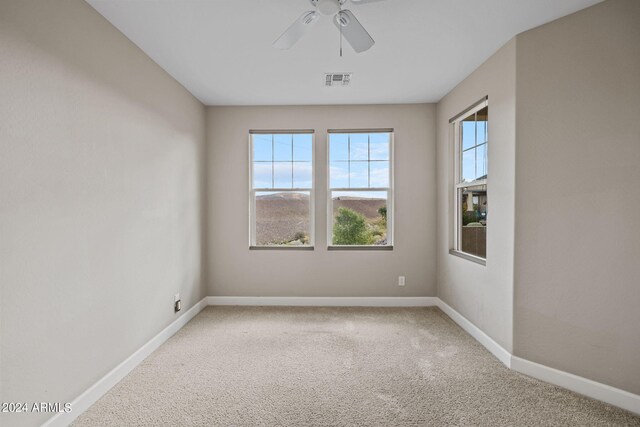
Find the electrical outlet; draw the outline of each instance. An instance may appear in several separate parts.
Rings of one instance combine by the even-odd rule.
[[[405,286],[405,276],[399,276],[398,279],[398,286]]]
[[[181,309],[181,302],[180,295],[179,293],[174,295],[174,312],[178,313]]]

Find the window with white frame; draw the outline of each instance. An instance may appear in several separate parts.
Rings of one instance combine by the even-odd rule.
[[[488,101],[485,99],[451,121],[455,146],[455,173],[454,196],[455,206],[454,251],[470,255],[477,258],[486,259],[486,240],[488,205],[487,194],[487,165],[488,143]]]
[[[314,242],[313,199],[314,189],[313,176],[313,131],[290,131],[279,133],[274,132],[250,131],[250,247],[295,248],[311,248]]]
[[[350,247],[359,246],[391,248],[393,243],[393,131],[389,129],[377,131],[329,131],[328,146],[329,173],[328,180],[328,240],[330,247]]]

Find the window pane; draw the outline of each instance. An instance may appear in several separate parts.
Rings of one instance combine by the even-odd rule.
[[[281,245],[294,246],[307,245],[311,244],[310,233],[310,192],[282,192],[278,193],[268,192],[257,192],[255,201],[256,219],[256,245]]]
[[[468,121],[461,121],[461,127],[462,149],[465,150],[472,147],[476,144],[476,133],[475,122],[473,118],[475,116],[471,116],[471,119]]]
[[[349,188],[365,188],[369,187],[368,166],[369,163],[365,161],[352,161],[350,164],[350,175]]]
[[[330,188],[348,188],[349,184],[349,179],[348,170],[349,162],[330,162]]]
[[[390,158],[389,152],[390,142],[390,133],[370,133],[370,160],[389,160]]]
[[[312,188],[312,162],[293,162],[293,188]]]
[[[460,232],[460,251],[471,254],[482,258],[486,258],[486,232],[488,207],[486,186],[476,186],[464,188],[459,190],[460,210],[459,214],[461,219]]]
[[[370,164],[370,187],[374,187],[378,188],[389,187],[389,161],[372,161]]]
[[[345,161],[349,160],[348,143],[348,134],[330,134],[330,161],[332,162],[341,160]]]
[[[312,161],[312,134],[293,134],[293,161]]]
[[[253,161],[272,161],[272,135],[252,134],[253,146]]]
[[[475,159],[476,149],[470,149],[462,153],[462,181],[466,182],[470,182],[475,180],[476,176],[475,167],[476,166]]]
[[[274,188],[293,188],[292,177],[292,162],[273,162],[274,170]]]
[[[292,134],[275,134],[274,137],[274,161],[292,161]]]
[[[476,138],[477,144],[481,144],[487,141],[486,134],[487,126],[487,122],[485,121],[480,121],[476,122]]]
[[[273,188],[272,183],[272,162],[254,162],[253,167],[253,188]]]
[[[486,169],[486,161],[487,157],[486,155],[487,145],[483,144],[476,148],[476,175],[477,175],[476,179],[486,179],[487,172]]]
[[[488,107],[484,107],[476,113],[477,129],[477,140],[476,144],[480,144],[488,141]]]
[[[387,240],[387,200],[388,196],[386,191],[382,192],[353,191],[355,192],[331,192],[333,218],[332,229],[332,245],[385,245],[390,244]]]
[[[369,150],[368,143],[368,134],[362,133],[358,133],[354,134],[350,134],[350,160],[368,160],[369,156],[368,151]]]

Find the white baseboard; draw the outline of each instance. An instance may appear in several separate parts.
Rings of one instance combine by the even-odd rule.
[[[349,306],[372,307],[421,307],[436,306],[438,303],[438,297],[244,297],[222,296],[211,296],[207,298],[209,305],[226,306],[321,306],[342,307]]]
[[[512,355],[505,349],[475,325],[443,301],[438,298],[438,307],[457,324],[474,338],[507,367],[510,368]]]
[[[538,379],[564,388],[594,399],[602,401],[640,415],[640,396],[617,388],[566,372],[520,358],[516,356],[512,356],[511,361],[511,368],[516,371]]]
[[[67,426],[115,385],[148,356],[207,306],[216,305],[275,306],[329,306],[338,307],[349,306],[372,307],[422,307],[437,306],[454,321],[504,364],[509,368],[524,374],[630,411],[640,415],[640,396],[632,393],[517,357],[513,356],[474,324],[437,297],[238,297],[210,296],[204,298],[145,344],[137,351],[121,363],[72,402],[72,412],[57,414],[44,423],[43,427]]]
[[[438,298],[438,307],[497,358],[506,366],[511,369],[529,376],[564,388],[594,399],[602,401],[640,415],[640,396],[614,387],[530,361],[514,356],[462,315]]]
[[[45,422],[41,427],[50,427],[67,426],[99,399],[154,351],[159,347],[208,305],[206,296],[155,336],[138,350],[113,369],[97,382],[89,388],[72,402],[72,411],[67,413],[58,413]]]

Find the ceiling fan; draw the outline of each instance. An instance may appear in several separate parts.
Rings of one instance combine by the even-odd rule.
[[[316,10],[304,12],[273,44],[276,48],[283,49],[289,49],[304,35],[308,28],[317,22],[321,15],[334,15],[332,19],[335,25],[340,31],[341,34],[357,53],[363,52],[371,48],[376,43],[350,10],[341,8],[349,0],[309,0]],[[379,1],[382,0],[350,0],[354,5]]]

